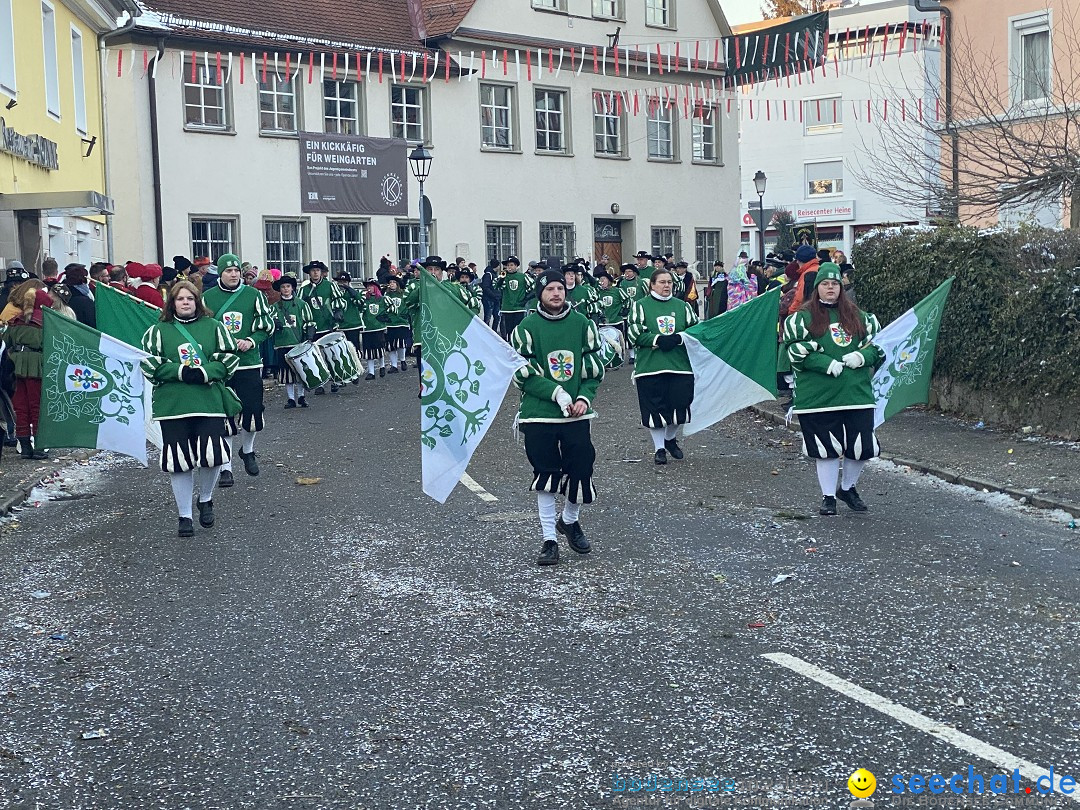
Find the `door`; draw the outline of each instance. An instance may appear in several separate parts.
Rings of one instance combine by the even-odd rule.
[[[621,222],[617,220],[596,220],[594,226],[594,264],[603,262],[607,265],[609,272],[617,271],[622,262],[622,247]]]

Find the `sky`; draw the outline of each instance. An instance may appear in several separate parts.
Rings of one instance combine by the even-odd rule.
[[[721,6],[730,24],[735,25],[762,20],[761,8],[762,4],[761,0],[720,0]]]

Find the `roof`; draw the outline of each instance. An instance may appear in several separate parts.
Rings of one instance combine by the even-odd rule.
[[[426,38],[433,38],[445,36],[454,33],[475,4],[477,0],[415,0],[420,4],[421,16],[422,36]]]
[[[290,0],[143,0],[150,14],[145,15],[167,29],[190,35],[198,33],[208,37],[239,32],[267,32],[270,38],[301,41],[316,40],[405,49],[419,49],[421,44],[410,19],[409,0],[306,0],[302,3]]]

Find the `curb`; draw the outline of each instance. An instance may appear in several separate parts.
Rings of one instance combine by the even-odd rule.
[[[19,506],[27,500],[32,490],[42,482],[48,473],[40,475],[33,475],[17,484],[14,488],[0,494],[0,518],[9,515],[13,509]],[[55,465],[54,469],[76,459],[72,452],[61,456],[54,456],[49,459],[50,463]],[[86,451],[90,457],[98,451]]]
[[[1054,509],[1064,511],[1076,518],[1080,518],[1080,504],[1029,493],[1011,486],[1007,486],[990,480],[963,474],[951,469],[882,452],[879,457],[896,465],[908,467],[918,472],[933,476],[952,484],[956,484],[980,491],[984,490],[1007,495],[1015,500],[1040,509]],[[794,432],[798,431],[786,424],[783,416],[767,409],[755,405],[748,408],[755,414]]]

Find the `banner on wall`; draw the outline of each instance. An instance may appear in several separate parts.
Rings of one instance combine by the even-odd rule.
[[[301,210],[306,213],[348,214],[404,216],[408,214],[408,173],[407,160],[408,146],[405,140],[309,132],[299,132]]]

